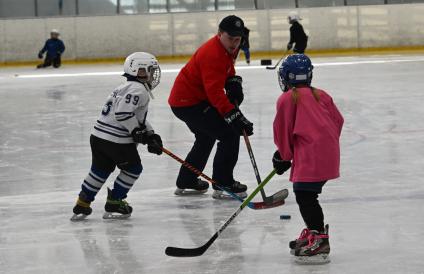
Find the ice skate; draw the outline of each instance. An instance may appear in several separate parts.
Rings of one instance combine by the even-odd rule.
[[[106,211],[103,216],[103,219],[126,219],[130,217],[132,212],[132,207],[128,205],[128,204],[125,200],[121,199],[113,199],[112,196],[112,192],[108,187],[108,194],[107,201],[105,205],[105,211]]]
[[[84,199],[84,197],[80,197],[84,195],[82,194],[81,193],[77,200],[76,204],[73,209],[73,211],[74,215],[72,216],[70,220],[72,221],[76,221],[83,220],[89,215],[92,213],[92,209],[90,206],[90,202]]]
[[[296,263],[303,264],[323,264],[331,262],[329,257],[330,249],[328,231],[328,225],[326,225],[325,233],[320,233],[312,229],[308,237],[308,244],[295,250],[295,259]]]
[[[294,255],[296,249],[299,249],[304,246],[308,244],[308,238],[310,234],[310,230],[308,228],[304,228],[301,233],[297,239],[289,242],[290,254]]]
[[[234,194],[238,196],[243,199],[247,197],[247,192],[246,194],[247,186],[237,181],[234,181],[233,185],[229,186],[220,186],[220,188],[219,188],[215,186],[214,188],[214,192],[212,196],[215,199],[232,199],[233,197],[229,194],[222,190],[225,190]]]
[[[178,196],[193,195],[198,195],[206,193],[209,187],[209,183],[200,179],[197,179],[197,180],[192,186],[184,188],[181,188],[177,186],[177,188],[174,193],[174,194]]]

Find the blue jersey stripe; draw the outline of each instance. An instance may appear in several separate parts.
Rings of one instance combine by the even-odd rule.
[[[116,137],[123,138],[131,138],[131,136],[129,135],[121,135],[110,132],[99,128],[95,126],[94,127],[95,129],[101,132],[109,134]]]
[[[134,112],[115,112],[115,115],[129,114],[134,115]]]
[[[98,120],[97,119],[97,123],[99,123],[101,125],[115,129],[121,131],[128,133],[129,131],[126,129],[121,128],[110,125],[106,123],[102,122]]]
[[[116,118],[117,121],[124,121],[129,119],[135,116],[128,116],[130,117],[122,118]]]

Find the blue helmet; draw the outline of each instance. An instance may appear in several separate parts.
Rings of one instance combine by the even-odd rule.
[[[279,69],[278,73],[278,77],[280,85],[283,91],[287,91],[289,86],[293,86],[297,84],[302,84],[311,85],[313,66],[309,57],[303,54],[293,54],[286,57],[282,63]]]

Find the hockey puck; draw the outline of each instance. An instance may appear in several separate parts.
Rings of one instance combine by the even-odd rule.
[[[291,219],[291,215],[287,215],[283,214],[281,216],[280,214],[280,219],[283,219],[281,220],[286,219]]]
[[[260,62],[261,65],[263,66],[267,65],[271,65],[272,64],[272,60],[270,59],[262,59]]]

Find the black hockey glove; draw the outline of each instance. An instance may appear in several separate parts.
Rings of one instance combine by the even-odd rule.
[[[293,46],[293,44],[292,43],[288,43],[287,46],[287,50],[291,50]]]
[[[227,78],[225,85],[226,94],[230,102],[234,105],[240,105],[244,99],[244,97],[242,85],[242,77],[236,75],[231,77]]]
[[[244,115],[241,112],[241,111],[235,108],[229,112],[224,116],[225,121],[239,134],[242,135],[244,130],[248,136],[252,135],[253,133],[253,123],[246,119]]]
[[[288,170],[291,166],[291,162],[282,160],[282,159],[278,150],[274,153],[272,160],[273,166],[276,171],[277,175],[281,175]]]
[[[147,144],[147,141],[148,135],[152,135],[153,133],[153,131],[147,131],[146,126],[144,125],[140,126],[142,127],[136,128],[134,129],[131,134],[133,138],[134,142],[143,144],[143,145]]]
[[[140,143],[144,145],[148,144],[147,145],[148,152],[153,153],[158,155],[162,154],[162,146],[163,146],[161,138],[159,135],[154,133],[154,131],[148,131],[145,126],[141,126],[140,128],[136,128],[132,131],[131,136],[132,134],[133,139],[136,143]]]
[[[43,55],[40,51],[38,54],[38,58],[41,59],[43,58]]]
[[[161,155],[162,154],[162,150],[163,144],[160,135],[156,134],[153,134],[148,137],[147,145],[148,151],[149,152],[154,154]]]

